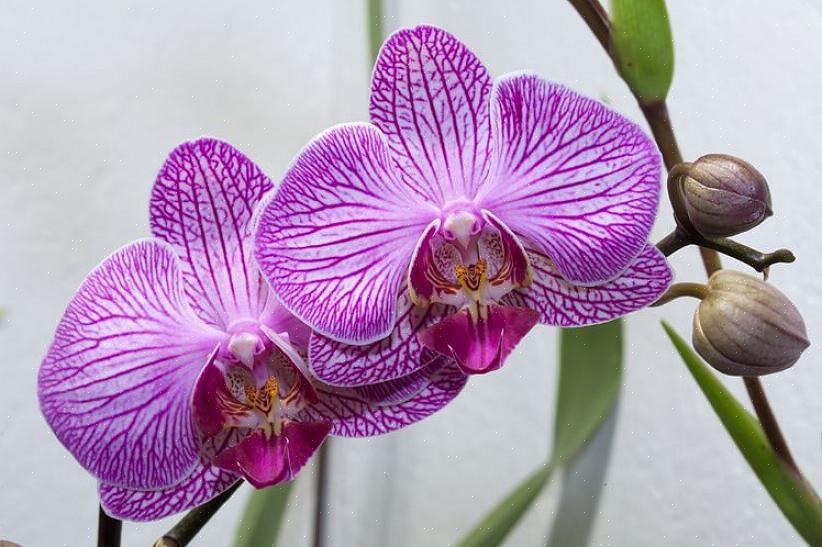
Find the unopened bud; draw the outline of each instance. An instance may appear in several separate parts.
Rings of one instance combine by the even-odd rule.
[[[695,229],[702,235],[708,237],[725,237],[735,235],[751,229],[772,215],[771,198],[768,186],[764,176],[751,165],[743,160],[732,156],[721,154],[709,154],[699,158],[690,166],[682,181],[682,189],[689,218]]]
[[[708,283],[707,295],[701,301],[694,317],[692,342],[696,350],[709,364],[722,373],[739,376],[758,376],[783,370],[794,364],[809,344],[804,323],[800,313],[785,295],[771,285],[754,276],[728,270],[721,270],[712,275]]]

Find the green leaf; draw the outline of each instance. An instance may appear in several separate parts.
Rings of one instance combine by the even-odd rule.
[[[582,328],[562,329],[560,337],[560,367],[557,394],[553,452],[547,463],[528,477],[491,510],[457,545],[461,547],[494,547],[500,545],[528,510],[549,480],[554,470],[570,460],[581,451],[613,408],[621,385],[622,359],[622,320]]]
[[[673,40],[665,0],[611,0],[612,33],[612,52],[618,69],[622,77],[640,101],[646,103],[661,102],[666,98],[673,78],[674,64]]]
[[[593,436],[599,426],[613,408],[621,386],[623,345],[622,341],[623,325],[621,319],[584,328],[562,329],[560,339],[560,365],[554,433],[553,459],[563,463],[578,453]]]
[[[272,547],[276,545],[278,535],[287,506],[288,499],[293,486],[294,480],[260,490],[256,490],[252,493],[240,523],[237,535],[235,540],[234,547]]]
[[[810,485],[780,460],[772,448],[758,420],[741,405],[711,371],[709,367],[664,320],[662,325],[691,373],[736,445],[776,504],[796,530],[810,545],[822,545],[822,503]]]

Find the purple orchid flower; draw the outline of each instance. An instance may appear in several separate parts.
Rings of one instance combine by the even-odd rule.
[[[550,325],[581,326],[613,319],[652,303],[670,285],[672,274],[663,256],[647,241],[658,207],[661,165],[655,146],[639,127],[601,104],[531,74],[510,74],[493,83],[486,68],[460,41],[442,29],[422,26],[395,32],[383,46],[374,69],[370,103],[371,123],[336,125],[311,141],[295,160],[276,195],[262,213],[256,234],[257,262],[284,306],[316,331],[310,343],[311,366],[318,377],[331,384],[350,386],[402,377],[441,355],[454,357],[467,375],[498,369],[522,337],[538,322]]]
[[[153,520],[205,502],[243,478],[260,488],[293,478],[328,435],[363,436],[380,434],[417,421],[446,405],[465,384],[464,374],[443,358],[401,379],[351,389],[323,385],[310,375],[305,361],[310,330],[278,304],[254,263],[252,245],[253,211],[273,184],[252,162],[225,142],[205,138],[180,145],[165,162],[153,189],[150,210],[153,238],[134,242],[113,253],[88,276],[68,306],[40,370],[39,390],[42,412],[59,439],[87,470],[99,479],[102,504],[112,516],[134,520]]]

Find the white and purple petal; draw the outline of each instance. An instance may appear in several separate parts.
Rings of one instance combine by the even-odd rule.
[[[417,392],[419,379],[414,375],[403,389],[409,389],[412,385],[416,393],[409,398],[398,394],[399,383],[406,380],[398,380],[385,391],[394,393],[381,401],[376,397],[378,387],[364,391],[360,388],[337,388],[330,386],[318,386],[319,402],[303,410],[299,418],[303,420],[329,419],[332,424],[331,434],[336,436],[357,437],[380,435],[410,425],[427,417],[444,407],[456,397],[465,385],[467,378],[451,360],[443,357],[426,367],[426,372],[429,376],[429,382]]]
[[[454,311],[453,307],[437,304],[425,307],[415,306],[411,301],[404,287],[397,302],[397,317],[389,336],[371,344],[353,345],[342,343],[316,333],[312,335],[309,346],[309,365],[313,374],[322,381],[331,385],[346,387],[362,386],[394,379],[408,375],[426,366],[437,359],[437,354],[426,348],[418,339],[417,334]]]
[[[398,30],[387,39],[380,52],[374,69],[371,89],[370,114],[372,122],[387,135],[392,153],[404,181],[430,200],[441,206],[454,199],[471,198],[478,186],[488,175],[490,151],[489,99],[492,83],[489,73],[473,53],[451,34],[441,29],[427,26]]]
[[[39,393],[42,412],[58,438],[87,470],[104,482],[132,488],[162,488],[180,481],[195,465],[199,454],[189,402],[193,382],[223,335],[198,320],[186,301],[179,261],[171,248],[161,241],[142,240],[123,247],[102,262],[85,280],[70,303],[56,331],[54,340],[41,366],[39,377]]]
[[[534,274],[533,282],[528,288],[515,291],[503,298],[503,303],[510,305],[528,307],[539,312],[541,322],[545,324],[566,327],[582,326],[609,321],[645,307],[653,303],[666,291],[673,279],[673,274],[664,257],[654,246],[648,244],[638,257],[614,280],[595,287],[576,286],[566,281],[557,270],[548,257],[534,250],[528,250]]]
[[[272,189],[272,183],[254,163],[228,143],[212,138],[202,138],[179,145],[172,151],[158,175],[151,195],[150,216],[152,234],[172,245],[183,263],[186,292],[197,314],[209,324],[225,329],[234,319],[256,317],[265,306],[268,293],[253,260],[252,219],[255,208],[265,193]]]
[[[192,508],[207,502],[232,486],[241,478],[238,474],[225,471],[210,465],[198,463],[194,470],[183,480],[171,487],[155,490],[137,490],[124,488],[101,482],[99,489],[101,505],[109,516],[121,519],[140,522],[157,520]]]
[[[396,180],[384,135],[370,124],[351,124],[333,128],[317,137],[300,153],[273,199],[267,202],[258,223],[255,241],[258,264],[281,302],[300,319],[322,334],[343,342],[365,344],[381,339],[390,333],[396,314],[396,294],[404,278],[410,257],[418,238],[437,213]]]
[[[550,257],[564,278],[576,284],[595,285],[615,278],[644,248],[657,211],[660,180],[660,160],[654,144],[637,125],[598,102],[581,96],[566,88],[532,75],[510,75],[497,82],[491,102],[493,135],[495,146],[495,165],[491,177],[478,194],[478,204],[492,212],[515,232],[531,239]]]

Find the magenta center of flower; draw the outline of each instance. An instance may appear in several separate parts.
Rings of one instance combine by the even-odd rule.
[[[466,306],[472,314],[483,314],[486,305],[497,301],[513,289],[525,286],[530,282],[530,268],[527,256],[514,236],[503,226],[487,215],[465,206],[457,206],[446,210],[438,228],[429,230],[423,237],[409,272],[409,288],[412,298],[418,306],[438,302],[461,308]]]
[[[280,435],[284,421],[288,421],[305,407],[313,390],[283,352],[276,349],[256,361],[251,370],[244,366],[230,366],[224,372],[224,379],[227,390],[217,399],[227,417],[226,425],[263,430],[266,436]]]

